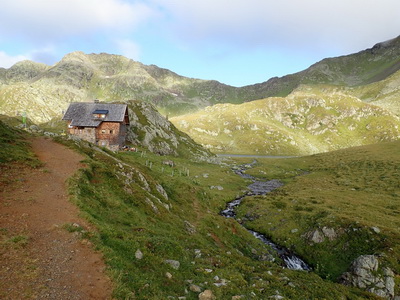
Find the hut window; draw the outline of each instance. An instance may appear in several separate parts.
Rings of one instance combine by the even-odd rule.
[[[107,133],[106,132],[106,130],[102,129],[101,132],[103,134]]]
[[[110,134],[113,134],[113,130],[110,130]]]
[[[96,119],[105,119],[107,114],[110,112],[107,110],[95,110],[93,113],[93,117]]]

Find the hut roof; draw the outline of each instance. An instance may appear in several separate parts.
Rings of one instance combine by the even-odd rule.
[[[123,122],[127,106],[126,104],[97,103],[87,102],[76,102],[70,104],[66,112],[63,117],[63,120],[71,120],[71,126],[93,127],[97,127],[103,122]],[[105,117],[100,119],[95,114],[105,114]]]

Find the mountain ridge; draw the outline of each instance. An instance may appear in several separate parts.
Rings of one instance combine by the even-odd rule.
[[[339,84],[348,86],[363,85],[375,82],[384,79],[400,70],[400,35],[396,38],[376,44],[371,48],[357,52],[352,54],[335,57],[322,59],[322,60],[313,64],[308,68],[302,71],[293,74],[289,74],[282,77],[274,77],[264,82],[243,87],[245,88],[261,90],[265,92],[265,97],[274,96],[286,96],[300,84],[314,83],[327,83],[335,85]],[[336,64],[341,63],[340,70],[335,70],[334,74],[343,74],[343,68],[348,73],[349,61],[355,66],[357,66],[358,58],[362,56],[364,60],[367,56],[367,61],[375,56],[379,58],[379,54],[383,58],[388,57],[387,62],[390,66],[386,68],[380,67],[380,72],[374,75],[367,76],[369,73],[363,75],[368,77],[363,80],[354,76],[348,76],[346,82],[339,82],[338,79],[333,80],[329,80],[329,66],[332,62]],[[368,67],[375,66],[374,60],[369,64],[367,64]]]
[[[0,69],[0,113],[11,116],[19,116],[25,111],[35,123],[42,123],[62,114],[70,102],[90,101],[97,99],[108,101],[140,100],[152,103],[163,115],[176,116],[197,111],[205,107],[219,103],[241,103],[274,96],[285,97],[301,85],[329,84],[354,88],[380,82],[397,73],[400,68],[400,36],[389,41],[377,44],[371,48],[354,54],[321,60],[303,71],[278,78],[274,77],[262,83],[241,87],[233,87],[214,80],[205,80],[185,77],[166,69],[160,68],[154,65],[146,65],[119,55],[103,53],[95,54],[87,54],[78,51],[67,54],[53,66],[27,61],[20,62],[8,69]],[[369,89],[369,98],[378,98],[380,91],[376,89]],[[380,98],[377,105],[386,100]],[[389,107],[396,109],[396,104]]]

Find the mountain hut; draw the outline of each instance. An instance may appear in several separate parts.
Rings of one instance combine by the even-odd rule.
[[[126,104],[99,103],[98,100],[94,102],[79,102],[71,103],[63,117],[68,123],[68,133],[75,136],[92,143],[109,149],[113,151],[119,150],[125,143],[126,136],[129,123],[128,108]]]

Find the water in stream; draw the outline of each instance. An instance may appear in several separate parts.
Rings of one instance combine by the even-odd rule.
[[[251,167],[255,162],[255,160],[252,164],[243,166],[233,171],[243,178],[250,179],[254,182],[248,186],[249,191],[242,196],[228,203],[226,209],[222,210],[220,214],[223,216],[230,218],[236,218],[235,208],[240,205],[241,201],[247,196],[264,195],[283,185],[283,183],[276,179],[268,181],[261,181],[257,180],[252,176],[245,173],[245,170]],[[253,236],[260,240],[265,244],[270,246],[274,250],[278,253],[287,268],[295,270],[305,270],[307,271],[311,269],[305,262],[285,248],[276,244],[271,241],[264,235],[255,231],[247,229]]]

